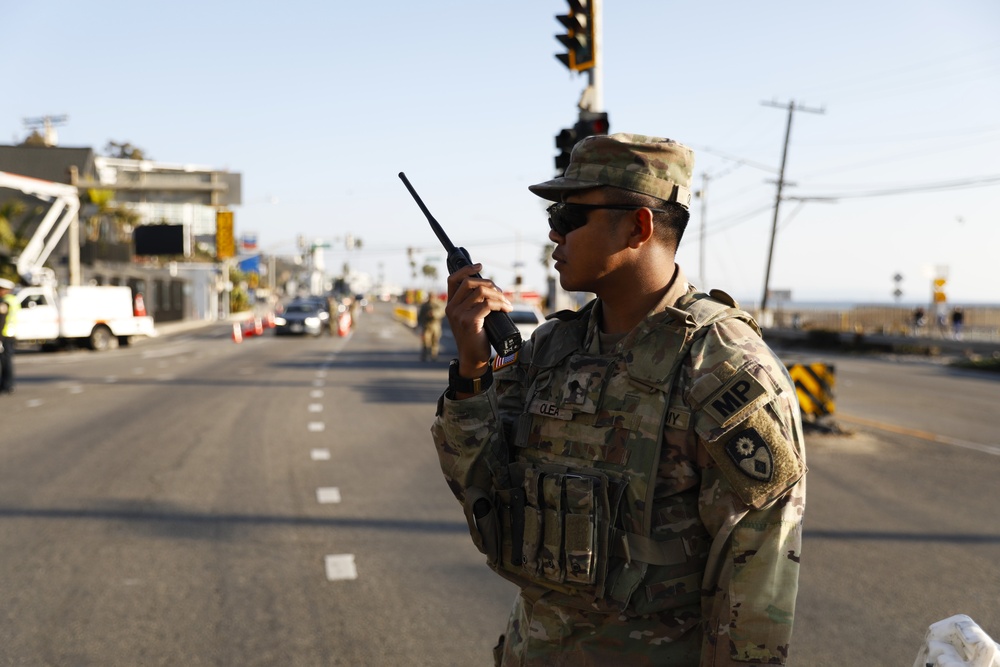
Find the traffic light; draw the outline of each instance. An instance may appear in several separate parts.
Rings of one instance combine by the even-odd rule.
[[[607,112],[601,112],[581,111],[579,119],[575,126],[576,142],[588,137],[598,135],[606,135],[609,131],[609,120]]]
[[[563,175],[570,162],[571,153],[574,146],[583,139],[592,136],[609,134],[609,121],[607,112],[580,111],[579,119],[572,128],[562,129],[555,139],[555,144],[560,152],[555,158],[556,171],[558,175]]]
[[[563,175],[570,162],[571,152],[577,141],[577,135],[575,127],[569,129],[562,129],[555,139],[555,145],[560,150],[560,154],[556,156],[555,161],[556,170],[559,175]]]
[[[592,0],[568,0],[569,12],[564,15],[557,15],[556,19],[567,29],[567,33],[556,35],[557,39],[567,48],[567,52],[555,55],[569,70],[580,72],[593,68],[595,64],[594,36],[595,32],[594,19],[594,10]]]

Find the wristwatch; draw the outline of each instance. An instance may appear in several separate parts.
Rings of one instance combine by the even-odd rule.
[[[475,378],[468,378],[462,377],[459,373],[459,362],[457,358],[450,361],[449,370],[449,392],[452,394],[456,393],[477,394],[486,390],[492,385],[493,379],[492,369],[488,364],[485,375]]]

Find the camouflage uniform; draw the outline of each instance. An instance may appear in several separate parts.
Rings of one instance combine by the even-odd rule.
[[[444,316],[444,304],[435,297],[431,295],[419,308],[417,321],[421,331],[421,360],[436,360],[439,353],[442,334],[442,320]]]
[[[663,299],[631,333],[601,350],[599,299],[577,313],[562,313],[539,328],[517,356],[494,361],[494,384],[484,393],[457,401],[443,395],[432,431],[442,469],[454,494],[464,504],[472,535],[493,570],[522,586],[496,657],[501,665],[681,665],[786,664],[797,589],[805,490],[805,455],[795,389],[783,365],[762,341],[755,324],[725,293],[697,294],[678,267]],[[685,195],[676,187],[670,195],[676,202]],[[590,519],[578,522],[581,507]]]

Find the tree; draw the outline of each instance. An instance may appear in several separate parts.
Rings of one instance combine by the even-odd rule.
[[[140,214],[132,209],[119,205],[113,204],[114,192],[109,190],[88,189],[87,196],[90,202],[96,206],[96,212],[87,218],[86,225],[87,240],[94,242],[102,240],[118,243],[126,242],[130,237],[131,233],[140,220]]]
[[[108,157],[138,160],[152,159],[146,155],[144,150],[138,147],[134,146],[128,141],[120,142],[109,140],[104,150]]]
[[[18,240],[14,228],[13,220],[21,215],[24,211],[24,203],[15,199],[11,199],[0,205],[0,247],[7,249],[14,250]]]
[[[13,257],[23,251],[30,239],[28,233],[33,223],[40,218],[42,209],[37,205],[29,211],[25,202],[12,198],[0,204],[0,255],[6,255],[0,263],[6,268],[0,268],[0,274],[4,277],[17,280],[17,272],[13,264]]]

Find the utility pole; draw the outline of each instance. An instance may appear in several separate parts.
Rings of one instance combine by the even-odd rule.
[[[703,172],[702,176],[703,182],[701,190],[697,194],[701,202],[701,209],[700,252],[699,288],[704,291],[708,289],[705,266],[706,262],[706,239],[707,217],[707,191],[710,178],[709,174]]]
[[[763,105],[778,108],[787,108],[788,114],[782,157],[777,185],[777,190],[766,269],[764,286],[760,309],[762,317],[766,313],[771,270],[779,211],[784,183],[784,178],[790,135],[792,119],[794,111],[803,111],[821,114],[825,113],[825,109],[812,109],[802,106],[796,106],[793,99],[784,105],[773,102],[762,102]]]

